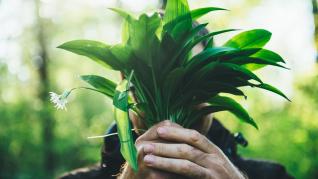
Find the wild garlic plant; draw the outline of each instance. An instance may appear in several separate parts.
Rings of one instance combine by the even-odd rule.
[[[163,16],[156,12],[151,15],[143,14],[137,17],[123,10],[113,8],[111,10],[119,14],[124,20],[122,31],[122,43],[113,45],[108,45],[101,42],[89,40],[76,40],[65,43],[58,47],[79,55],[83,55],[109,69],[116,70],[123,74],[124,78],[119,84],[103,77],[94,75],[81,76],[81,79],[91,85],[93,90],[97,91],[113,99],[115,119],[121,144],[121,153],[134,170],[138,169],[136,157],[137,153],[132,136],[128,113],[129,108],[135,112],[146,126],[148,128],[165,119],[169,119],[187,128],[207,114],[223,111],[228,111],[234,114],[240,120],[257,128],[257,124],[240,104],[224,94],[246,97],[241,87],[253,87],[271,91],[289,100],[280,90],[264,82],[251,71],[270,65],[285,68],[283,58],[273,51],[263,48],[271,37],[271,33],[263,29],[255,29],[240,33],[229,40],[223,46],[213,46],[212,41],[214,37],[223,33],[234,31],[234,29],[220,30],[203,35],[198,33],[207,27],[207,23],[192,26],[194,22],[211,11],[221,11],[226,9],[214,7],[206,7],[193,10],[189,9],[187,0],[169,0]],[[58,96],[52,93],[51,98],[58,108],[64,109],[69,92]],[[203,41],[208,41],[208,45],[198,53],[192,54],[192,49]],[[130,96],[128,91],[134,87],[134,97]],[[202,103],[208,104],[201,108],[197,107]]]

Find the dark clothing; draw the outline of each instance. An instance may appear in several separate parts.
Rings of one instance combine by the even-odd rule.
[[[237,144],[248,145],[242,135],[235,135],[231,134],[228,130],[224,128],[222,124],[216,120],[213,120],[212,126],[207,135],[208,138],[222,150],[233,163],[237,167],[250,179],[290,179],[294,178],[288,174],[283,166],[274,162],[257,160],[244,159],[237,154]],[[60,178],[64,179],[104,179],[117,178],[114,176],[119,173],[121,167],[125,161],[124,160],[120,153],[120,147],[119,140],[117,136],[112,136],[104,139],[104,146],[102,150],[102,161],[100,166],[96,166],[89,168],[78,170],[67,174]],[[107,133],[112,133],[116,132],[116,125],[113,125]],[[134,134],[134,138],[136,139],[136,134]]]

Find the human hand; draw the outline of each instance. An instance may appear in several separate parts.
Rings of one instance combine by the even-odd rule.
[[[219,148],[198,132],[194,130],[184,128],[174,123],[168,121],[164,121],[151,128],[143,135],[137,139],[136,144],[139,149],[139,169],[137,173],[134,173],[135,178],[172,178],[178,176],[179,179],[182,176],[186,178],[198,178],[202,179],[206,178],[208,179],[212,178],[225,179],[229,178],[234,179],[245,178],[240,172],[230,161]],[[123,173],[124,174],[132,174],[127,166]]]

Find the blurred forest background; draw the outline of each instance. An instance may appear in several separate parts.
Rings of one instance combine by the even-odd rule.
[[[99,162],[102,139],[87,139],[88,136],[103,134],[112,122],[113,116],[110,101],[98,94],[87,91],[78,91],[72,94],[70,103],[67,111],[57,111],[48,100],[48,91],[55,91],[61,93],[65,89],[84,85],[77,76],[81,74],[97,74],[117,79],[119,75],[111,71],[107,71],[86,59],[55,48],[62,43],[74,39],[85,39],[100,40],[110,44],[120,41],[121,18],[106,9],[109,7],[121,7],[137,13],[144,11],[152,12],[162,5],[159,0],[45,0],[0,0],[0,149],[0,178],[20,179],[37,178],[53,178],[66,171]],[[318,178],[318,73],[316,57],[316,45],[317,35],[315,30],[318,26],[317,4],[316,0],[190,0],[191,8],[206,6],[217,6],[230,9],[230,12],[215,12],[200,21],[209,22],[209,30],[229,28],[249,29],[254,28],[264,28],[274,33],[268,48],[282,54],[291,70],[278,70],[274,68],[267,68],[257,72],[267,81],[277,86],[292,99],[290,103],[272,94],[260,91],[255,92],[246,90],[249,97],[247,101],[241,101],[256,120],[260,127],[259,131],[249,126],[240,123],[233,116],[226,113],[216,115],[232,132],[242,132],[249,142],[249,146],[245,148],[239,147],[239,153],[243,156],[276,161],[285,165],[290,173],[298,178],[314,179]],[[236,33],[231,33],[215,38],[216,44],[221,44]]]

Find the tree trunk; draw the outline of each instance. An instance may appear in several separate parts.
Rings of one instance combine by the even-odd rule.
[[[50,111],[50,106],[48,97],[49,95],[49,89],[48,64],[48,54],[47,50],[45,32],[43,21],[39,13],[41,8],[41,4],[40,0],[35,0],[36,25],[35,29],[36,34],[35,35],[38,45],[38,50],[36,58],[36,61],[39,78],[39,83],[38,94],[43,106],[40,117],[42,126],[43,153],[43,165],[46,176],[52,176],[55,168],[55,158],[53,146],[54,138],[54,120]]]

